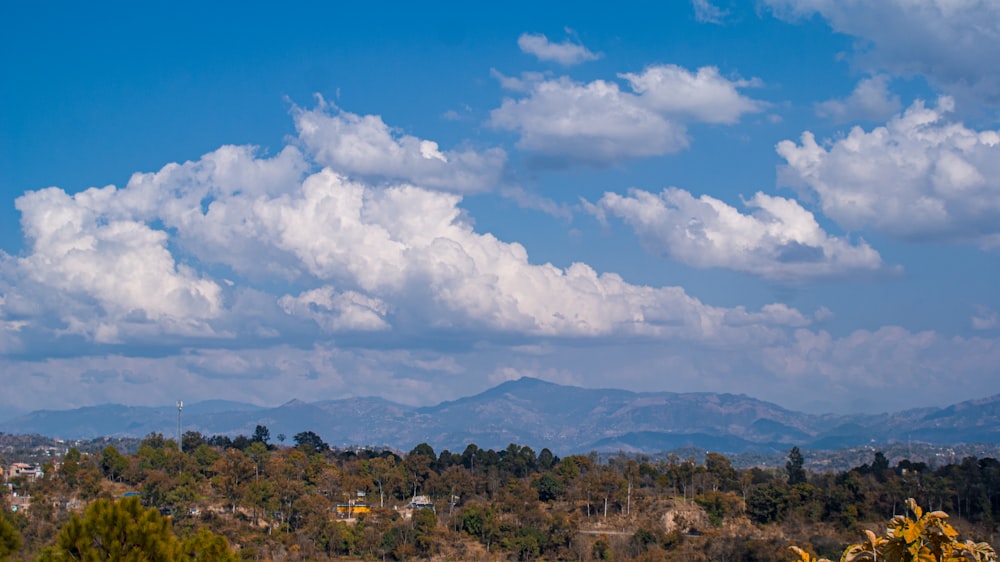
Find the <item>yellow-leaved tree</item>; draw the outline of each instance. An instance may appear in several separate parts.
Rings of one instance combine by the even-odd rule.
[[[984,562],[997,560],[995,551],[988,543],[959,540],[957,531],[947,522],[948,514],[942,511],[924,512],[913,498],[909,498],[906,504],[911,515],[896,516],[889,522],[886,534],[881,537],[866,529],[864,541],[849,546],[842,555],[841,562]],[[826,559],[817,559],[801,548],[792,545],[791,550],[798,562],[832,562]]]

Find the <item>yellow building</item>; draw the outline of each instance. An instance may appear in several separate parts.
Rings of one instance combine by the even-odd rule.
[[[335,511],[338,516],[344,518],[352,518],[363,513],[369,513],[371,510],[371,506],[366,503],[353,501],[345,504],[336,504]]]

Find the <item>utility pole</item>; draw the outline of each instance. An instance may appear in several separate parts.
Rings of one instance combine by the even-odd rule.
[[[181,413],[183,406],[183,402],[179,400],[177,403],[178,416],[177,425],[177,438],[178,448],[180,452],[183,452],[182,438],[181,429]]]

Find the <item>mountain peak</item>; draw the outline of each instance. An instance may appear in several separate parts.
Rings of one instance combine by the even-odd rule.
[[[561,385],[531,376],[523,376],[519,378],[506,381],[498,385],[487,391],[493,391],[515,389],[523,389],[530,388],[547,387],[551,388],[560,387]]]

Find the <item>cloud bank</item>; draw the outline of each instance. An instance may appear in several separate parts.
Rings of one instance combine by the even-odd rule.
[[[374,184],[345,175],[418,178],[447,190],[468,168],[461,153],[441,153],[411,136],[390,134],[378,118],[319,109],[295,112],[302,151],[291,145],[274,157],[260,157],[252,147],[225,146],[193,162],[166,165],[159,172],[135,174],[124,188],[92,188],[70,196],[58,187],[28,193],[17,200],[28,247],[25,257],[4,257],[5,284],[5,312],[16,302],[34,302],[33,329],[55,337],[68,332],[100,343],[118,343],[164,335],[234,339],[253,324],[258,338],[282,340],[282,327],[294,318],[325,333],[438,329],[553,337],[619,336],[689,339],[758,337],[746,331],[749,318],[765,336],[771,325],[802,324],[801,314],[777,305],[757,313],[707,306],[677,287],[634,286],[613,273],[599,273],[582,262],[563,268],[530,262],[526,248],[474,230],[460,207],[461,195],[404,182]],[[248,299],[270,301],[250,323]],[[358,160],[343,156],[348,144],[362,156]]]

